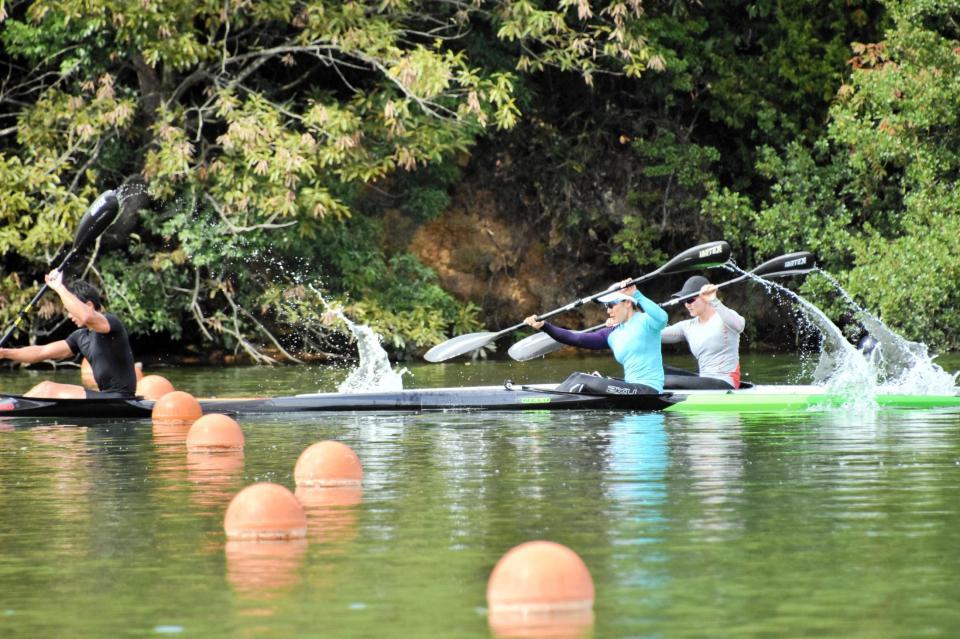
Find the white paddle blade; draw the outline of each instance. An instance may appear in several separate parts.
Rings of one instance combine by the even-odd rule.
[[[424,358],[426,361],[434,363],[444,361],[460,355],[466,354],[484,346],[493,340],[500,333],[490,332],[483,332],[460,335],[435,346],[430,349],[425,353]]]
[[[508,349],[508,354],[514,361],[528,361],[562,349],[564,345],[558,342],[545,333],[537,333],[520,340]]]

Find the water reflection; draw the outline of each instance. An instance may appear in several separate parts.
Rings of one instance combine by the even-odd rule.
[[[88,435],[87,428],[59,424],[54,425],[40,425],[29,429],[26,434],[29,444],[24,451],[26,458],[21,461],[29,463],[43,479],[43,484],[56,497],[51,501],[53,521],[91,521],[88,500],[93,483],[89,459],[85,453]]]
[[[669,462],[665,416],[660,413],[627,415],[610,425],[610,448],[609,477],[612,484],[612,496],[618,499],[633,502],[633,506],[655,510],[662,504],[666,494],[664,478]]]
[[[295,494],[304,508],[308,523],[308,535],[311,541],[327,544],[326,551],[330,553],[339,553],[344,551],[343,546],[358,536],[359,506],[363,498],[363,488],[358,486],[321,487],[314,486],[297,486]]]
[[[691,517],[689,525],[702,530],[721,531],[737,528],[743,525],[736,508],[736,501],[742,495],[746,448],[741,427],[741,416],[737,414],[705,414],[701,415],[686,415],[676,421],[671,431],[671,448],[676,465],[675,470],[679,484],[683,486],[681,499],[697,499],[699,515]]]
[[[199,507],[220,512],[224,511],[232,498],[242,488],[242,474],[244,467],[244,453],[240,451],[228,452],[186,452],[187,477],[193,489],[193,500]]]
[[[157,491],[176,491],[182,488],[186,478],[187,470],[185,459],[186,452],[185,443],[190,424],[153,422],[151,430],[154,457],[153,459],[154,477],[157,481]]]
[[[152,433],[154,442],[158,445],[184,446],[191,426],[191,423],[184,423],[180,421],[160,421],[154,420],[152,423]]]
[[[583,639],[593,636],[594,614],[592,610],[550,614],[526,614],[513,611],[489,611],[488,622],[492,635],[499,638],[538,639]]]
[[[257,541],[230,541],[226,543],[224,549],[226,560],[227,579],[237,594],[243,597],[258,599],[277,598],[300,582],[300,570],[308,545],[307,539],[300,539],[273,542]]]
[[[610,599],[634,601],[637,606],[653,605],[670,576],[667,570],[664,541],[670,526],[665,511],[669,498],[668,471],[672,465],[670,439],[664,414],[629,414],[611,422],[608,428],[609,442],[605,482],[610,500],[608,517],[611,522],[610,551],[603,563],[587,562],[596,579],[602,579],[605,573],[610,582],[607,597],[599,596],[596,603],[598,618],[605,624],[616,622],[614,609],[609,607]]]

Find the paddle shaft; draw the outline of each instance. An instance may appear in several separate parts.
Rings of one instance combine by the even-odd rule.
[[[57,269],[62,272],[78,251],[101,235],[106,228],[115,220],[119,212],[119,202],[114,191],[110,190],[103,193],[93,202],[79,222],[73,244]],[[0,339],[0,348],[2,348],[35,305],[50,287],[46,281],[28,304],[19,312],[13,324]]]
[[[752,278],[777,278],[807,273],[815,267],[815,258],[813,254],[808,252],[795,252],[771,259],[759,265],[735,278],[716,285],[718,289]],[[697,291],[686,295],[679,296],[660,304],[663,308],[679,304],[688,299],[698,297],[701,293]]]
[[[814,267],[815,257],[807,251],[789,254],[770,260],[735,278],[716,285],[717,290],[755,277],[775,278],[807,273]],[[545,333],[536,333],[518,342],[507,351],[516,361],[525,361],[557,351],[564,346]],[[659,304],[664,308],[679,304],[700,295],[698,291]],[[605,327],[606,322],[575,332],[582,333],[592,332]]]
[[[636,284],[660,275],[713,267],[725,263],[729,257],[730,247],[725,241],[715,241],[691,248],[675,256],[656,270],[650,273],[628,281],[625,285],[617,284],[593,295],[577,300],[557,309],[540,315],[538,319],[545,319],[575,308],[626,286]],[[506,334],[526,326],[525,321],[496,332],[484,332],[459,335],[433,347],[424,354],[424,360],[431,362],[440,362],[478,349]]]
[[[623,284],[617,283],[600,292],[574,301],[561,307],[536,316],[536,321],[542,321],[577,308],[583,305],[594,301],[610,293],[651,280],[665,273],[679,272],[691,268],[704,268],[717,265],[712,262],[704,263],[699,263],[695,265],[681,264],[679,260],[675,259],[651,272],[632,279]],[[684,256],[694,250],[701,260],[707,259],[711,256],[721,256],[721,263],[725,262],[729,254],[729,248],[725,242],[713,242],[685,251]],[[495,333],[498,337],[528,325],[524,321]]]
[[[550,318],[577,308],[585,304],[592,302],[605,295],[629,286],[638,284],[653,278],[660,274],[658,271],[657,271],[635,278],[622,287],[618,284],[608,289],[585,298],[579,299],[564,306],[536,316],[536,321],[544,321]],[[528,325],[524,321],[502,330],[494,334],[498,337]]]
[[[13,323],[0,339],[0,348],[2,348],[23,321],[32,310],[35,305],[49,289],[49,285],[45,282],[39,290],[30,301],[23,309],[19,311],[17,316]],[[76,253],[76,247],[70,249],[58,268],[61,272]]]

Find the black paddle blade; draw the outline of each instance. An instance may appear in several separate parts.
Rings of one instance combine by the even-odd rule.
[[[759,277],[767,277],[773,275],[782,276],[806,273],[816,267],[816,258],[811,252],[796,252],[777,257],[767,261],[750,270],[749,273]]]
[[[79,222],[73,245],[62,261],[58,269],[62,271],[76,254],[80,250],[90,242],[100,236],[103,232],[116,218],[119,212],[119,203],[114,191],[110,190],[103,193],[93,202]],[[49,285],[45,283],[34,296],[30,302],[20,311],[14,323],[0,339],[0,348],[6,343],[21,322],[49,288]]]
[[[704,269],[719,266],[729,261],[731,250],[729,244],[724,241],[715,241],[693,247],[677,255],[657,270],[657,274],[677,273],[692,270]]]
[[[118,198],[113,190],[108,190],[103,193],[93,202],[80,220],[73,245],[73,249],[79,250],[101,235],[104,231],[116,218],[120,210]]]

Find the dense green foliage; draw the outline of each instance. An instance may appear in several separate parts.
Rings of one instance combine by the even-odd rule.
[[[908,336],[941,347],[960,347],[960,317],[958,313],[960,258],[955,242],[960,232],[960,203],[954,183],[960,175],[960,137],[956,126],[960,104],[960,2],[900,2],[887,5],[894,24],[881,42],[870,44],[853,43],[852,72],[837,92],[829,112],[829,121],[812,143],[791,142],[782,148],[764,147],[757,171],[772,183],[769,192],[754,202],[727,189],[712,193],[705,208],[733,235],[760,252],[769,253],[803,245],[819,253],[822,262],[857,299]],[[814,280],[807,289],[820,303],[829,306],[832,293]]]
[[[657,264],[666,254],[724,233],[744,264],[787,250],[812,249],[854,294],[908,335],[941,346],[958,346],[958,252],[950,248],[960,226],[953,179],[958,172],[958,2],[806,0],[796,2],[520,0],[342,2],[330,0],[216,3],[205,0],[27,0],[7,3],[0,33],[7,72],[0,94],[0,320],[8,322],[68,241],[85,206],[102,190],[119,187],[125,204],[119,230],[84,265],[138,336],[163,335],[180,341],[182,349],[224,349],[261,359],[332,347],[322,336],[330,323],[326,299],[383,333],[396,353],[413,352],[456,332],[475,330],[485,321],[477,305],[454,300],[400,241],[396,218],[417,225],[435,219],[451,206],[453,189],[479,173],[460,170],[495,156],[512,160],[486,188],[515,204],[518,227],[534,228],[556,253],[590,265],[600,275]],[[48,332],[56,314],[49,304],[30,328],[30,340]],[[810,289],[828,306],[827,291]]]
[[[30,293],[22,275],[38,278],[70,235],[83,206],[99,191],[122,184],[121,200],[148,192],[154,202],[133,212],[136,241],[129,249],[98,259],[93,270],[138,334],[159,331],[192,344],[219,343],[262,360],[262,343],[279,347],[271,322],[284,314],[271,290],[280,286],[293,296],[306,281],[321,284],[331,297],[350,298],[357,311],[399,345],[422,345],[441,338],[445,331],[477,326],[477,307],[456,303],[437,286],[435,276],[404,254],[384,254],[377,216],[363,214],[363,197],[369,185],[396,187],[401,210],[435,217],[447,204],[443,165],[468,150],[485,130],[512,128],[520,114],[515,102],[516,67],[535,69],[550,65],[589,77],[600,66],[638,77],[649,56],[641,37],[627,24],[640,10],[631,0],[611,3],[594,15],[586,2],[562,2],[553,10],[522,0],[466,4],[391,0],[379,2],[313,0],[265,2],[41,0],[8,4],[2,35],[9,73],[0,104],[5,136],[0,149],[2,188],[0,249],[8,256],[2,288],[5,320]],[[513,52],[506,67],[474,65],[463,43],[472,30],[491,32],[489,45],[506,41]],[[439,180],[404,180],[396,174],[430,168]]]

